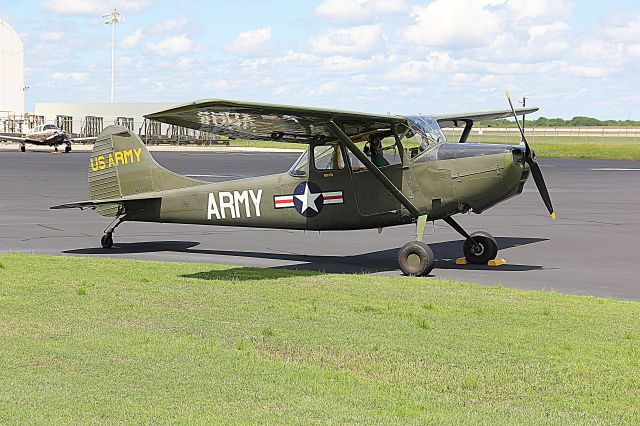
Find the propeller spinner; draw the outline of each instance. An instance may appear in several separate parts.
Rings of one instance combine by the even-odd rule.
[[[549,212],[552,219],[555,220],[556,216],[552,204],[549,193],[544,180],[540,167],[536,161],[534,160],[532,152],[527,141],[523,130],[518,119],[509,94],[507,90],[506,95],[515,120],[523,140],[525,147],[525,160],[529,166],[535,183],[543,201]]]

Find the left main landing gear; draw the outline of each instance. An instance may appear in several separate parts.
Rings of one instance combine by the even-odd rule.
[[[65,148],[65,153],[69,153],[71,150],[72,149],[70,144],[67,144]]]
[[[113,244],[113,233],[116,228],[123,222],[124,222],[126,214],[122,213],[120,211],[116,218],[105,230],[103,235],[101,238],[101,246],[106,249],[112,248]]]
[[[405,275],[414,276],[421,276],[428,275],[434,267],[435,258],[433,252],[429,246],[421,241],[411,241],[403,246],[399,252],[398,257],[399,265],[401,270]]]
[[[483,231],[479,231],[469,234],[451,217],[442,219],[465,238],[465,241],[463,245],[463,251],[466,259],[469,263],[476,264],[486,264],[490,261],[497,258],[498,248],[495,238],[490,234]]]

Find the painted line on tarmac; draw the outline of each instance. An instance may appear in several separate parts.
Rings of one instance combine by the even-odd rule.
[[[194,177],[192,178],[201,177],[210,177],[221,178],[225,178],[242,177],[238,175],[226,175],[206,174],[187,174],[183,176],[190,177]]]
[[[591,171],[640,171],[640,168],[592,168]]]

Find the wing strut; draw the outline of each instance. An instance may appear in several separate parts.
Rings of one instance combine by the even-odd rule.
[[[383,172],[374,164],[370,160],[353,142],[340,128],[337,124],[332,121],[325,123],[331,131],[367,168],[391,193],[411,214],[413,218],[417,218],[420,215],[418,209],[405,196]]]
[[[460,138],[459,143],[466,143],[470,134],[472,128],[474,123],[473,120],[464,120],[465,124],[465,126]]]

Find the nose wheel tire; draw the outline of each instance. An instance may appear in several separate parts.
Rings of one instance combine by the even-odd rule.
[[[103,248],[108,249],[112,248],[113,244],[113,238],[111,233],[106,233],[108,234],[104,234],[101,238],[101,244]]]
[[[399,265],[401,270],[405,275],[414,276],[421,276],[428,275],[432,270],[434,266],[435,258],[431,248],[426,244],[420,241],[413,241],[404,245],[399,252],[398,257]]]
[[[496,258],[498,251],[497,243],[494,237],[486,232],[478,231],[471,234],[473,240],[467,240],[464,242],[463,249],[464,254],[467,261],[473,264],[486,264],[491,260]]]

